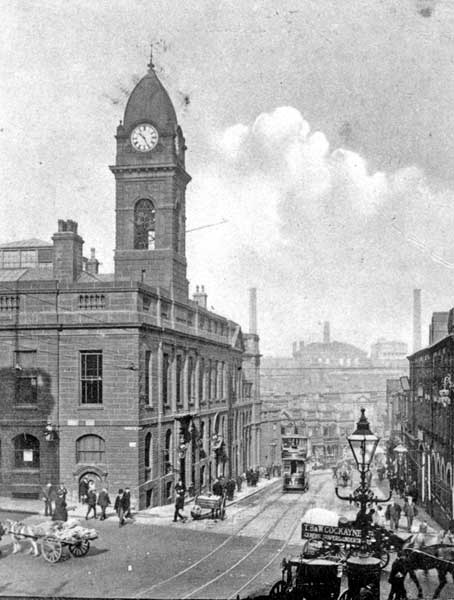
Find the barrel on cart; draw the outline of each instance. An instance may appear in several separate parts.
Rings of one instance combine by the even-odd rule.
[[[208,495],[197,495],[194,502],[194,506],[191,510],[191,515],[194,520],[204,519],[202,518],[224,519],[226,515],[226,498],[225,493],[221,496],[208,494]]]

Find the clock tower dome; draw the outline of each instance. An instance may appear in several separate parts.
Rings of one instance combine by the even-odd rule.
[[[141,281],[173,292],[175,299],[185,302],[188,298],[187,267],[185,249],[185,190],[190,178],[185,169],[185,140],[181,129],[178,124],[174,107],[165,89],[158,78],[151,60],[148,73],[141,79],[132,92],[126,105],[123,122],[118,126],[116,135],[117,145],[116,164],[110,168],[116,178],[116,221],[115,280]]]

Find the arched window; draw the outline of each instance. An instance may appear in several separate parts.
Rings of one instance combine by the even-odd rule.
[[[147,432],[145,439],[145,470],[146,480],[152,479],[153,452],[152,443],[152,434]]]
[[[134,210],[134,248],[137,249],[153,250],[155,247],[155,236],[156,212],[152,202],[147,199],[141,199],[136,204]]]
[[[96,435],[85,435],[76,440],[76,463],[82,463],[86,464],[101,463],[105,463],[105,443],[104,439]]]
[[[171,461],[172,457],[172,432],[169,428],[166,433],[165,441],[164,460],[164,465],[165,473],[169,473],[171,471],[172,467]]]
[[[14,437],[14,448],[15,458],[14,463],[16,468],[29,468],[38,469],[40,465],[40,446],[39,441],[35,436],[24,433]]]

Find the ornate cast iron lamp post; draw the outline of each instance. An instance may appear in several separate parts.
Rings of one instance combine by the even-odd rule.
[[[370,468],[379,440],[377,436],[371,432],[363,407],[356,429],[347,439],[360,474],[360,485],[348,496],[339,495],[337,485],[334,492],[339,499],[360,504],[361,528],[361,540],[359,556],[350,557],[347,561],[347,572],[350,591],[358,594],[362,586],[370,585],[373,591],[374,599],[379,599],[380,570],[380,561],[369,554],[367,545],[368,523],[366,517],[367,504],[390,501],[392,491],[386,499],[377,498],[370,488],[367,478]]]

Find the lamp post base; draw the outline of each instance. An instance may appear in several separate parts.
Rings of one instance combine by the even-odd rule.
[[[368,555],[362,556],[351,556],[346,562],[346,568],[348,583],[348,588],[350,593],[353,598],[358,597],[361,589],[369,585],[371,590],[370,600],[380,600],[380,573],[381,571],[379,559]]]

